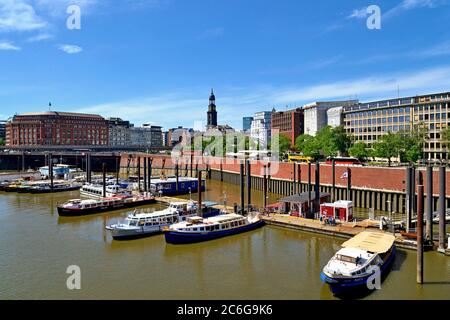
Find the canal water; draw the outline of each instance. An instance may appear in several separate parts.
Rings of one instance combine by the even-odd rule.
[[[51,195],[35,195],[8,193],[0,193],[0,299],[335,299],[320,279],[320,272],[326,263],[338,249],[343,240],[309,233],[269,226],[251,232],[204,243],[179,246],[165,244],[163,234],[144,239],[125,242],[115,242],[103,227],[125,216],[126,211],[76,218],[59,218],[55,206],[69,199],[79,197],[78,191]],[[434,252],[425,254],[425,286],[416,285],[415,263],[416,253],[400,249],[392,271],[382,285],[382,289],[369,295],[363,299],[450,299],[450,258]],[[225,191],[228,205],[239,201],[239,186],[208,180],[205,199],[223,202]],[[81,290],[69,291],[66,286],[67,277],[66,270],[71,264],[81,267]],[[261,205],[264,200],[261,192],[253,191],[254,203]],[[273,201],[277,198],[272,195],[269,201]],[[153,205],[156,211],[161,205]]]

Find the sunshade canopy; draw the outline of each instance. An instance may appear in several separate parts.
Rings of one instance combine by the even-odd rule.
[[[384,253],[388,251],[392,246],[395,240],[395,238],[392,234],[388,234],[380,232],[364,231],[347,241],[342,244],[342,247],[347,248],[358,248],[367,251],[375,253]]]

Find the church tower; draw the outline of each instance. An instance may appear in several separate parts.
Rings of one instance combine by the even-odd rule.
[[[216,128],[217,126],[217,114],[215,100],[215,96],[213,90],[211,90],[211,94],[209,99],[209,103],[207,115],[207,128]]]

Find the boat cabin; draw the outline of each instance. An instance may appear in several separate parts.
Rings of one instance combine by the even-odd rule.
[[[353,220],[353,201],[340,200],[333,203],[325,203],[321,204],[320,208],[320,212],[321,216],[329,218],[333,218],[337,220],[348,222]]]
[[[280,213],[289,214],[292,216],[302,217],[306,217],[308,212],[309,212],[310,208],[314,208],[315,194],[314,190],[311,193],[311,197],[309,200],[309,193],[307,192],[296,194],[283,198],[279,200],[282,204],[280,209]],[[319,194],[320,204],[325,203],[330,201],[331,194],[327,193],[321,193]]]

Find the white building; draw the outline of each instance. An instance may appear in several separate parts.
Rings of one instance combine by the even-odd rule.
[[[328,110],[338,107],[350,106],[358,104],[358,100],[348,100],[346,101],[341,101],[319,102],[314,102],[303,106],[304,112],[304,132],[309,135],[314,136],[323,128],[328,125]],[[333,118],[336,114],[336,110],[335,110],[330,113]],[[334,117],[331,122],[336,123],[336,119]]]
[[[251,138],[254,142],[259,144],[262,149],[267,147],[271,137],[271,121],[272,111],[264,111],[262,112],[255,113],[254,119],[251,124],[250,133]]]
[[[327,110],[327,125],[333,127],[331,128],[335,128],[343,125],[343,112],[344,108],[342,107],[335,107]]]

